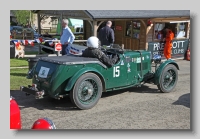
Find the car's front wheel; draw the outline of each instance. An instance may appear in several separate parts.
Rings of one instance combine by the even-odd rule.
[[[70,98],[72,102],[73,103],[80,109],[89,109],[95,106],[101,97],[102,93],[102,83],[100,79],[96,74],[92,73],[85,73],[87,74],[83,74],[76,82],[73,88],[70,93]]]
[[[178,73],[177,69],[174,65],[170,64],[166,66],[162,72],[160,79],[159,84],[157,85],[159,90],[164,93],[167,93],[172,91],[175,87],[177,83],[178,79]]]

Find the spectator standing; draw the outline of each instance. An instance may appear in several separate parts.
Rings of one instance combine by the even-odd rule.
[[[101,46],[105,45],[108,46],[112,45],[114,42],[114,32],[112,28],[111,29],[112,23],[111,21],[107,21],[106,26],[100,29],[99,34],[99,39],[101,43]]]
[[[68,26],[68,19],[63,19],[62,24],[63,29],[61,35],[60,42],[62,45],[62,55],[65,55],[69,53],[68,51],[69,51],[68,49],[70,48],[67,48],[69,44],[72,44],[75,38],[75,37],[71,30]]]
[[[165,42],[164,49],[164,55],[168,61],[169,60],[171,59],[171,53],[172,45],[172,41],[174,38],[174,34],[170,28],[169,27],[165,27],[164,36],[163,41]]]

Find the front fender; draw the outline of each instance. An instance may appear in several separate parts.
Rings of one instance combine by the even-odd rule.
[[[178,65],[175,61],[171,60],[167,60],[161,64],[160,65],[155,72],[154,79],[154,84],[158,85],[159,83],[159,81],[161,77],[162,72],[164,69],[168,64],[173,64],[179,71],[179,66]]]
[[[65,88],[65,91],[70,91],[79,77],[85,73],[90,72],[97,73],[100,77],[101,75],[100,79],[103,80],[104,84],[105,82],[105,81],[102,74],[97,70],[95,68],[87,67],[85,68],[84,68],[78,71],[75,75],[71,77]]]

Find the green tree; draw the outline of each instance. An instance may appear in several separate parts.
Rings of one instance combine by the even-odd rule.
[[[28,25],[26,24],[30,25],[31,24],[30,21],[31,14],[32,14],[30,10],[12,10],[12,11],[16,18],[18,23],[22,25]]]

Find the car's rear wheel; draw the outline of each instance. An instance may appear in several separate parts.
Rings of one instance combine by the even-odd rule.
[[[159,82],[158,86],[157,84],[159,90],[164,93],[167,93],[172,91],[175,87],[177,83],[178,79],[178,73],[177,69],[174,65],[170,64],[166,66],[162,72]]]
[[[83,74],[76,82],[73,88],[70,93],[70,98],[72,102],[73,103],[80,109],[89,109],[95,106],[99,100],[102,94],[102,83],[100,79],[96,74],[92,73],[85,73],[87,74]]]

